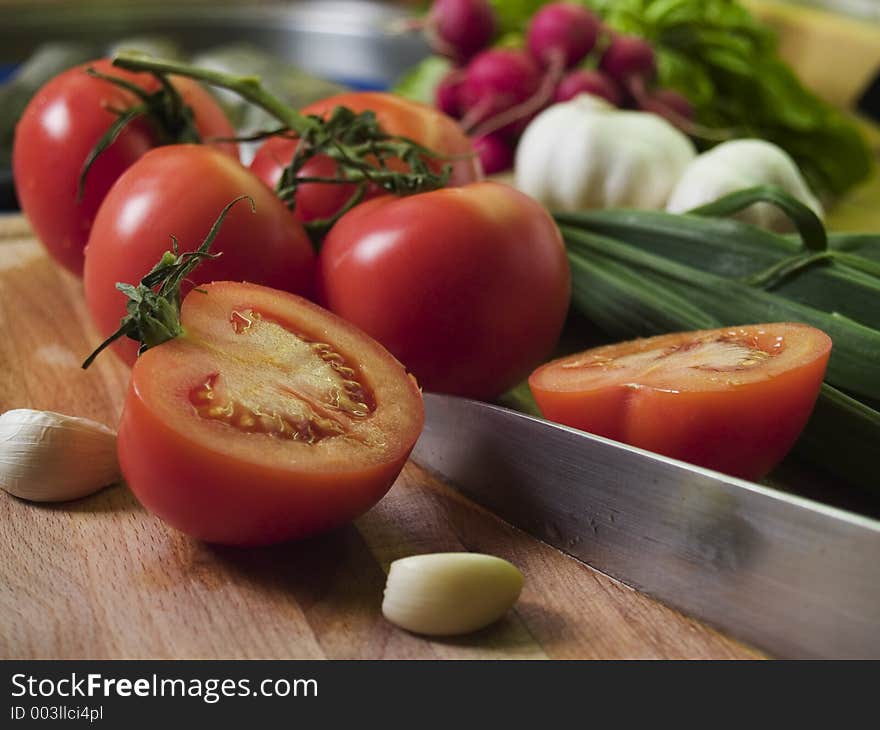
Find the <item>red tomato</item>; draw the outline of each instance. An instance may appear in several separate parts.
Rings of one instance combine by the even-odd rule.
[[[244,280],[306,295],[312,294],[315,255],[308,237],[280,200],[236,160],[210,147],[199,145],[170,145],[150,151],[131,166],[111,189],[99,210],[86,248],[84,282],[87,306],[102,336],[114,332],[125,313],[126,298],[114,288],[117,282],[138,283],[171,245],[171,235],[179,239],[181,252],[196,249],[210,229],[219,211],[234,198],[248,194],[255,202],[255,215],[244,203],[235,207],[228,215],[211,250],[221,256],[203,263],[185,283],[184,295],[192,286],[216,280]],[[135,360],[137,347],[132,340],[117,341],[116,349],[129,364]]]
[[[375,112],[378,122],[387,133],[406,137],[440,154],[454,159],[438,159],[431,162],[431,167],[438,172],[447,164],[453,167],[449,185],[457,186],[480,180],[482,171],[469,139],[455,121],[435,108],[391,94],[376,92],[352,92],[323,99],[302,109],[302,113],[327,117],[336,107],[344,106],[356,112],[371,110]],[[295,214],[299,220],[308,221],[318,218],[330,217],[338,211],[355,190],[355,186],[316,183],[302,184],[298,192]],[[292,159],[298,141],[289,138],[275,137],[266,141],[257,152],[250,168],[268,185],[274,189],[280,179],[283,170]],[[335,166],[326,159],[302,170],[302,176],[332,176],[336,174]],[[401,163],[388,165],[393,169],[405,170],[406,166]],[[375,197],[383,192],[373,188],[367,197]]]
[[[158,89],[159,81],[150,74],[136,74],[113,67],[108,60],[102,59],[66,71],[44,85],[30,102],[17,125],[13,150],[13,168],[18,199],[37,236],[56,260],[74,273],[82,274],[83,252],[97,209],[115,180],[138,158],[162,141],[152,121],[141,118],[128,125],[92,166],[87,177],[82,200],[77,199],[79,177],[88,155],[118,117],[110,109],[128,109],[140,103],[135,95],[109,82],[90,77],[84,70],[90,66],[103,73],[120,77],[151,91]],[[192,80],[174,77],[173,83],[194,113],[197,127],[203,138],[235,136],[235,131],[209,93]],[[233,144],[217,145],[237,160],[237,147]]]
[[[789,451],[807,422],[819,392],[832,345],[827,334],[803,324],[777,323],[664,335],[596,348],[548,363],[534,371],[528,382],[542,414],[551,420],[678,459],[748,479],[758,479],[772,469]]]
[[[179,530],[205,541],[238,545],[272,544],[325,530],[353,519],[381,499],[401,470],[421,430],[424,416],[420,392],[414,381],[384,348],[338,317],[297,296],[246,283],[219,282],[204,286],[205,293],[192,292],[182,304],[184,335],[146,351],[134,365],[118,433],[119,461],[127,484],[145,507]]]
[[[363,204],[344,215],[328,234],[319,257],[318,290],[329,308],[375,337],[411,370],[426,389],[489,400],[518,382],[551,353],[560,333],[569,303],[570,275],[562,238],[548,213],[536,201],[508,186],[490,181],[400,198],[386,196]]]

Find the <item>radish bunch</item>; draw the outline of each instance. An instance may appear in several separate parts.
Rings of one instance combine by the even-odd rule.
[[[552,103],[566,101],[584,92],[603,98],[614,106],[636,108],[657,113],[685,131],[693,121],[693,108],[682,95],[669,89],[655,88],[657,72],[654,50],[643,38],[612,33],[595,13],[579,3],[555,2],[545,5],[530,19],[524,49],[491,47],[497,25],[489,0],[434,0],[425,25],[428,38],[436,52],[451,59],[456,64],[436,88],[435,103],[445,113],[459,120],[473,138],[486,174],[501,172],[511,166],[516,141],[534,116]]]

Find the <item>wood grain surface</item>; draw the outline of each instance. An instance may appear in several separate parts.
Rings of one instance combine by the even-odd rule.
[[[230,549],[189,540],[145,511],[123,484],[88,498],[60,505],[37,505],[0,493],[0,658],[502,658],[506,659],[691,658],[761,658],[760,654],[634,591],[500,521],[409,463],[387,497],[353,525],[311,540],[263,549]],[[21,217],[0,218],[0,411],[16,407],[48,409],[90,417],[111,425],[117,421],[128,370],[111,355],[105,355],[86,373],[78,365],[98,339],[88,322],[79,281],[51,263]],[[391,561],[411,554],[452,550],[483,551],[512,560],[526,575],[522,598],[505,619],[474,635],[441,641],[427,640],[395,628],[382,618],[380,608],[386,572]]]

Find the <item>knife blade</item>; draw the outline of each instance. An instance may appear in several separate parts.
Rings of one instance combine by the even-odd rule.
[[[414,461],[515,526],[624,583],[779,658],[880,658],[880,522],[872,519],[486,403],[429,393],[425,395],[426,426],[411,455]]]

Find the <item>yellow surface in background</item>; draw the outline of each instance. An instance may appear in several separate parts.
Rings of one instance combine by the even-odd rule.
[[[880,232],[880,127],[865,122],[861,124],[871,147],[875,161],[875,169],[872,177],[864,183],[858,186],[827,210],[826,221],[827,226],[830,230],[843,231]]]
[[[880,24],[799,5],[765,0],[744,0],[744,5],[778,34],[779,50],[782,57],[795,68],[805,84],[831,103],[841,107],[851,107],[862,91],[880,69]]]
[[[760,19],[774,29],[778,36],[780,54],[797,72],[803,82],[820,96],[838,107],[852,109],[859,96],[880,68],[880,24],[838,15],[818,9],[767,0],[744,0],[744,4]],[[832,230],[880,232],[880,127],[863,119],[860,124],[872,150],[876,165],[873,177],[836,202],[827,212],[827,225]]]

